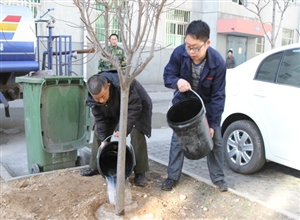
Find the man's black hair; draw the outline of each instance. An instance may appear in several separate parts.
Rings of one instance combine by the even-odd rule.
[[[112,36],[116,36],[118,40],[118,35],[114,33],[109,36],[109,40],[110,40]]]
[[[189,35],[195,38],[204,42],[205,42],[209,39],[210,35],[210,29],[208,25],[204,22],[200,20],[197,20],[193,21],[188,25],[185,36]]]
[[[92,95],[96,95],[100,93],[102,90],[102,89],[107,87],[108,83],[107,79],[105,77],[98,74],[95,74],[88,79],[87,84],[88,90]]]

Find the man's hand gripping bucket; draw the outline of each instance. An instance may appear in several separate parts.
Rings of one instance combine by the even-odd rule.
[[[206,116],[206,112],[204,104],[201,98],[194,90],[189,90],[197,96],[183,99],[179,101],[169,108],[167,115],[167,121],[169,125],[173,130],[176,136],[178,141],[181,146],[185,156],[189,159],[194,160],[200,159],[206,156],[213,148],[213,142],[210,133],[209,127]],[[174,98],[178,92],[172,97]]]

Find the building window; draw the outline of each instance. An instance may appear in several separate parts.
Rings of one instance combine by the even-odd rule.
[[[96,22],[96,27],[95,25],[97,37],[99,41],[106,41],[104,40],[110,36],[108,36],[105,35],[105,23],[104,16],[99,16],[99,17]],[[119,25],[119,23],[116,17],[110,16],[109,17],[109,24],[108,31],[109,35],[114,33],[115,34],[119,35],[118,42],[122,42]]]
[[[190,13],[191,12],[182,10],[174,9],[167,9],[166,18],[166,31],[165,46],[172,46],[174,47],[184,43],[184,38],[186,29],[190,21]]]
[[[232,2],[237,3],[237,4],[246,6],[247,4],[247,0],[232,0]]]
[[[264,53],[265,43],[265,38],[256,38],[256,43],[255,50],[256,48],[255,53],[257,54]]]
[[[285,29],[283,27],[282,38],[282,46],[286,45],[293,44],[294,32],[293,30]]]
[[[98,18],[95,23],[95,30],[99,41],[106,41],[104,40],[110,36],[105,36],[105,19],[103,15],[104,12],[105,14],[105,7],[102,5],[97,3],[96,6],[96,16],[98,16]],[[110,11],[111,12],[108,16],[108,31],[109,35],[114,33],[115,34],[119,35],[118,42],[122,42],[120,30],[120,26],[117,18],[114,12],[115,12],[115,8],[114,5]],[[118,4],[119,2],[120,1],[115,1],[112,3]],[[126,1],[124,6],[125,8],[126,6]]]

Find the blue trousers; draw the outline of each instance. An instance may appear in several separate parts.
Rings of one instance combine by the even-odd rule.
[[[211,181],[214,183],[218,181],[226,179],[223,171],[224,161],[224,155],[222,149],[222,143],[221,128],[219,127],[215,130],[213,140],[213,148],[207,156],[207,164],[210,176]],[[169,162],[167,170],[168,174],[168,178],[174,180],[178,181],[180,178],[182,171],[183,164],[184,160],[184,153],[181,147],[178,142],[175,134],[173,133],[171,141],[169,157]]]

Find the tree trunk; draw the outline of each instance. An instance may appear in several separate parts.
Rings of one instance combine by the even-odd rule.
[[[141,0],[121,0],[117,1],[105,0],[73,0],[74,4],[78,7],[81,16],[80,17],[86,28],[89,40],[93,45],[98,57],[113,64],[118,73],[121,87],[121,95],[119,129],[118,154],[117,167],[116,200],[115,215],[124,215],[125,195],[125,177],[126,143],[128,108],[128,98],[131,83],[135,77],[139,75],[149,63],[154,56],[155,49],[157,44],[156,40],[160,17],[168,0],[149,0],[145,1]],[[118,22],[121,35],[122,43],[127,59],[126,68],[122,68],[115,60],[116,56],[108,51],[108,37],[111,30],[111,25],[115,22],[115,18]],[[95,26],[96,19],[104,15],[105,27],[105,46],[99,41]],[[172,5],[176,0],[168,1],[168,5]],[[104,10],[98,10],[96,6],[104,7]]]
[[[121,88],[121,102],[119,126],[119,137],[118,150],[117,171],[116,193],[118,199],[116,201],[115,214],[120,215],[124,215],[125,213],[125,171],[126,149],[126,140],[127,128],[128,106],[128,100],[129,90],[130,86],[126,86],[126,88]]]
[[[275,35],[275,23],[276,7],[276,0],[271,1],[273,2],[273,6],[272,21],[272,25],[271,40],[271,48],[273,49],[275,45],[275,37],[274,39]]]

